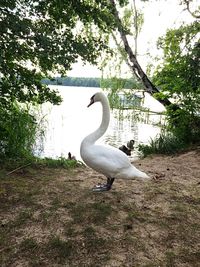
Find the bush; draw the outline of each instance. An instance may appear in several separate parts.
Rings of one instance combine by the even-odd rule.
[[[37,125],[35,117],[32,115],[30,115],[28,108],[23,108],[16,103],[11,105],[8,107],[0,107],[0,158],[25,158],[33,156],[33,150],[35,142],[37,130]]]
[[[143,155],[145,157],[150,154],[174,154],[186,148],[187,145],[180,139],[172,134],[168,132],[167,133],[163,132],[161,134],[157,136],[154,140],[152,138],[149,145],[147,145],[139,144],[138,149]]]
[[[168,119],[168,130],[173,133],[173,135],[177,137],[179,139],[183,140],[183,142],[189,145],[193,144],[197,143],[196,144],[200,142],[200,114],[198,115],[195,111],[185,110],[189,107],[187,106],[183,108],[185,109],[178,109],[175,111],[169,107],[167,111]]]

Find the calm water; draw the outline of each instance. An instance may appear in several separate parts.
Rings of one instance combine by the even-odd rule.
[[[54,86],[52,87],[57,88],[63,99],[61,106],[54,106],[50,104],[44,104],[42,108],[43,115],[45,115],[46,125],[46,137],[44,141],[44,147],[43,152],[39,155],[42,157],[49,157],[56,158],[62,156],[67,157],[69,152],[76,156],[77,159],[80,159],[80,144],[83,138],[97,128],[101,121],[101,116],[102,116],[100,103],[96,103],[89,108],[86,107],[89,104],[90,98],[94,93],[102,89],[96,88]],[[127,118],[123,120],[119,120],[120,116],[119,111],[116,110],[111,113],[111,120],[109,128],[104,136],[98,141],[101,143],[107,143],[117,147],[123,144],[126,144],[128,140],[133,139],[135,140],[135,144],[143,143],[147,144],[151,138],[154,138],[160,131],[159,127],[149,124],[149,121],[156,123],[162,119],[160,115],[143,116],[147,123],[141,123],[135,122],[133,112],[128,111],[124,111],[123,115]],[[163,109],[162,105],[149,96],[145,96],[144,106],[149,108],[154,111],[162,111]],[[136,152],[132,153],[132,158],[136,157]]]

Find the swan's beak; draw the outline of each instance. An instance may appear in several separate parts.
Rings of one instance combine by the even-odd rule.
[[[90,107],[94,102],[94,98],[91,98],[89,105],[86,107]]]

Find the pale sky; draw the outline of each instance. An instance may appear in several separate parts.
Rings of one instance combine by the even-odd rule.
[[[167,29],[180,25],[180,22],[184,21],[187,22],[192,22],[193,18],[188,12],[183,12],[183,6],[178,5],[179,0],[158,1],[150,3],[142,3],[140,0],[136,1],[136,5],[142,9],[144,13],[144,24],[141,32],[138,38],[138,53],[142,56],[138,56],[138,60],[145,72],[146,67],[149,62],[149,58],[144,55],[149,51],[152,55],[156,55],[158,52],[156,46],[156,42],[159,36],[164,35]],[[101,77],[101,72],[96,66],[92,66],[88,63],[84,65],[80,62],[73,65],[73,69],[68,74],[69,76],[82,77]],[[145,6],[145,8],[142,7]]]

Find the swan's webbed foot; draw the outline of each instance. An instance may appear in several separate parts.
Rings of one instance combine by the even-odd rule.
[[[107,184],[104,184],[100,185],[96,185],[95,188],[94,186],[92,190],[94,191],[92,192],[98,192],[109,191],[111,188],[111,186]]]
[[[107,184],[98,185],[96,186],[92,189],[94,193],[95,192],[100,192],[109,191],[111,188],[114,181],[114,178],[107,178]]]

